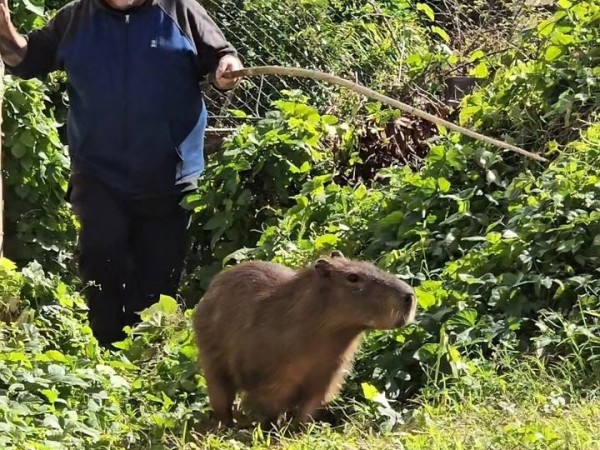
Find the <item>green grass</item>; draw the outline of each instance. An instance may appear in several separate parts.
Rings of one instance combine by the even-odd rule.
[[[588,400],[578,401],[570,405],[553,407],[549,409],[531,404],[507,401],[506,399],[491,399],[488,404],[467,404],[450,408],[442,406],[426,406],[421,414],[421,424],[405,436],[405,448],[414,449],[585,449],[600,448],[600,436],[597,431],[600,420],[600,400]]]
[[[177,445],[176,439],[172,443],[173,447],[188,450],[213,449],[217,450],[260,449],[270,448],[295,450],[314,449],[374,449],[430,450],[441,449],[498,450],[521,449],[552,449],[587,450],[600,449],[600,399],[597,395],[598,384],[591,375],[584,377],[566,362],[550,371],[536,359],[523,363],[515,360],[503,361],[502,366],[511,368],[500,375],[489,366],[479,369],[476,374],[466,378],[458,385],[448,388],[441,386],[429,389],[407,415],[405,424],[397,427],[392,431],[382,431],[375,423],[356,417],[337,427],[314,425],[302,433],[283,433],[271,436],[262,434],[260,430],[199,434],[195,443]]]
[[[587,400],[578,402],[549,413],[529,405],[510,404],[501,400],[491,400],[489,404],[468,404],[458,407],[426,405],[417,415],[418,424],[412,424],[390,433],[379,433],[367,424],[352,422],[337,430],[317,425],[305,433],[294,437],[284,436],[267,437],[256,431],[252,432],[231,434],[211,434],[199,437],[197,443],[181,447],[188,450],[205,449],[223,450],[281,448],[297,450],[310,449],[404,449],[408,450],[445,449],[600,449],[600,434],[597,427],[600,422],[600,400]]]

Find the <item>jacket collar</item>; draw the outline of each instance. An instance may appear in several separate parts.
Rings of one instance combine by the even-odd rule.
[[[134,6],[130,8],[122,10],[114,8],[105,0],[91,0],[94,2],[95,6],[99,8],[114,14],[125,15],[129,14],[130,15],[146,9],[152,6],[156,3],[156,0],[145,0],[142,4]]]

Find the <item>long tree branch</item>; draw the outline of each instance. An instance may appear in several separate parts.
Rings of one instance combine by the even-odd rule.
[[[229,78],[235,78],[262,75],[274,75],[309,78],[312,79],[340,85],[369,98],[383,103],[408,113],[472,138],[519,154],[534,160],[541,162],[549,162],[546,158],[513,145],[481,134],[460,126],[399,101],[381,94],[357,83],[329,74],[308,69],[276,66],[256,66],[235,71],[227,72],[223,75]]]

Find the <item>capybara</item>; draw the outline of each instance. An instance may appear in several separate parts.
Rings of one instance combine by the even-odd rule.
[[[198,362],[204,373],[211,407],[216,420],[226,426],[233,426],[232,406],[236,393],[244,394],[244,403],[252,406],[259,415],[263,426],[275,425],[281,414],[294,411],[301,424],[307,421],[339,392],[363,332],[369,329],[392,329],[401,327],[413,320],[416,309],[415,291],[406,283],[370,263],[345,258],[339,251],[333,251],[329,257],[323,258],[297,271],[275,263],[262,261],[245,262],[222,271],[213,278],[204,296],[195,308],[193,323],[199,354]]]

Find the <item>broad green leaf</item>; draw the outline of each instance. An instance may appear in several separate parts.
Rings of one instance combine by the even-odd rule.
[[[368,189],[367,188],[364,184],[360,184],[355,190],[354,192],[354,196],[356,200],[362,200],[366,197],[368,193]]]
[[[310,172],[310,171],[312,167],[309,161],[305,161],[299,168],[294,165],[290,162],[288,162],[288,163],[290,167],[290,172],[295,173],[305,173]]]
[[[66,371],[64,367],[56,364],[50,364],[48,367],[48,374],[50,378],[54,381],[62,381],[66,374]]]
[[[439,344],[433,343],[427,343],[420,347],[414,355],[414,358],[420,361],[425,362],[431,361],[435,357],[439,350]]]
[[[450,55],[447,60],[448,62],[448,64],[453,65],[457,64],[459,62],[459,58],[458,56],[453,54],[454,55]]]
[[[173,298],[169,296],[163,295],[161,295],[159,300],[159,304],[161,311],[162,311],[166,314],[172,314],[176,313],[178,309],[178,305],[177,301]]]
[[[128,389],[130,385],[129,382],[122,377],[118,375],[114,375],[110,377],[110,382],[113,388],[119,389],[123,388]]]
[[[451,188],[451,184],[450,181],[445,178],[438,178],[437,181],[440,191],[440,192],[445,193],[449,192]]]
[[[480,113],[482,110],[481,106],[466,106],[465,108],[461,108],[460,112],[459,113],[460,122],[463,123],[467,123],[471,117],[472,117],[476,114]]]
[[[427,310],[436,303],[436,298],[433,292],[424,290],[420,287],[416,287],[415,292],[417,299],[419,307],[420,308],[426,311]]]
[[[563,54],[563,48],[559,46],[554,45],[550,45],[546,50],[544,56],[545,60],[549,62],[553,61],[559,57]]]
[[[474,327],[476,323],[478,316],[478,312],[474,309],[465,309],[455,314],[446,322],[448,326],[459,326],[467,328]]]
[[[477,50],[471,53],[470,57],[469,55],[469,60],[470,62],[474,62],[484,57],[485,56],[484,52],[480,49]]]
[[[477,78],[483,78],[487,77],[489,73],[487,65],[483,62],[479,62],[475,67],[470,70],[470,74],[474,77]]]
[[[537,29],[540,35],[540,36],[545,37],[549,36],[552,32],[554,28],[555,24],[555,20],[554,18],[550,18],[548,19],[543,21],[538,24]]]
[[[28,152],[28,147],[22,144],[21,142],[17,141],[12,145],[10,149],[13,156],[18,159],[24,157]]]
[[[383,227],[386,227],[395,225],[399,225],[404,219],[404,213],[401,211],[394,211],[382,219],[380,220],[379,225]]]
[[[308,207],[309,203],[309,199],[305,196],[301,195],[296,197],[296,201],[299,206],[303,208],[304,208]]]
[[[572,44],[575,43],[575,39],[572,35],[568,34],[561,33],[557,33],[552,36],[551,41],[558,46],[567,46]]]
[[[330,125],[336,125],[339,123],[339,119],[335,116],[329,115],[322,115],[321,118],[325,124]]]
[[[227,216],[226,214],[221,212],[218,212],[205,224],[204,229],[208,231],[216,230],[224,226],[227,220]]]
[[[197,357],[197,350],[195,346],[196,345],[185,345],[187,346],[182,346],[179,350],[181,354],[190,360],[195,362]]]
[[[512,239],[517,239],[519,238],[518,234],[511,230],[505,230],[503,233],[502,237],[505,239],[509,240]]]
[[[245,118],[249,117],[248,114],[241,110],[233,109],[228,111],[230,112],[230,113],[233,117],[240,118]]]
[[[32,12],[38,16],[43,17],[44,15],[44,11],[43,7],[41,7],[32,3],[31,0],[22,0],[26,7],[26,9]]]
[[[44,390],[40,390],[40,393],[46,397],[48,399],[49,403],[54,404],[58,398],[59,397],[59,393],[55,390],[47,389],[42,389]]]
[[[236,201],[237,206],[238,205],[245,205],[250,202],[250,201],[252,197],[252,191],[249,189],[244,189],[240,194]]]
[[[64,354],[56,350],[48,350],[45,354],[49,359],[49,360],[57,362],[65,362],[68,360],[67,359]]]
[[[432,25],[431,30],[442,38],[445,43],[449,43],[450,41],[450,37],[446,31],[441,28],[437,26],[433,26]]]
[[[11,271],[15,271],[17,268],[16,264],[11,260],[7,258],[3,257],[0,257],[0,268],[4,270]]]
[[[42,426],[53,429],[58,430],[62,430],[62,428],[57,417],[53,415],[50,415],[45,417],[42,423]]]
[[[21,352],[10,351],[12,352],[5,353],[2,355],[2,359],[9,362],[15,362],[30,363],[30,359],[29,356]]]
[[[422,57],[418,54],[410,54],[406,59],[406,63],[410,66],[420,66],[423,62],[423,61]]]
[[[369,383],[363,382],[361,385],[364,397],[368,400],[371,401],[375,399],[379,394],[379,392],[376,387],[375,387]]]
[[[323,234],[325,235],[318,236],[315,240],[315,248],[318,250],[327,247],[335,246],[338,243],[339,239],[336,235],[330,234]]]
[[[501,185],[501,180],[496,170],[487,170],[486,173],[486,181],[488,184],[492,184]]]
[[[416,6],[417,10],[422,12],[432,21],[436,20],[435,19],[435,15],[433,9],[428,5],[424,3],[418,3]]]

